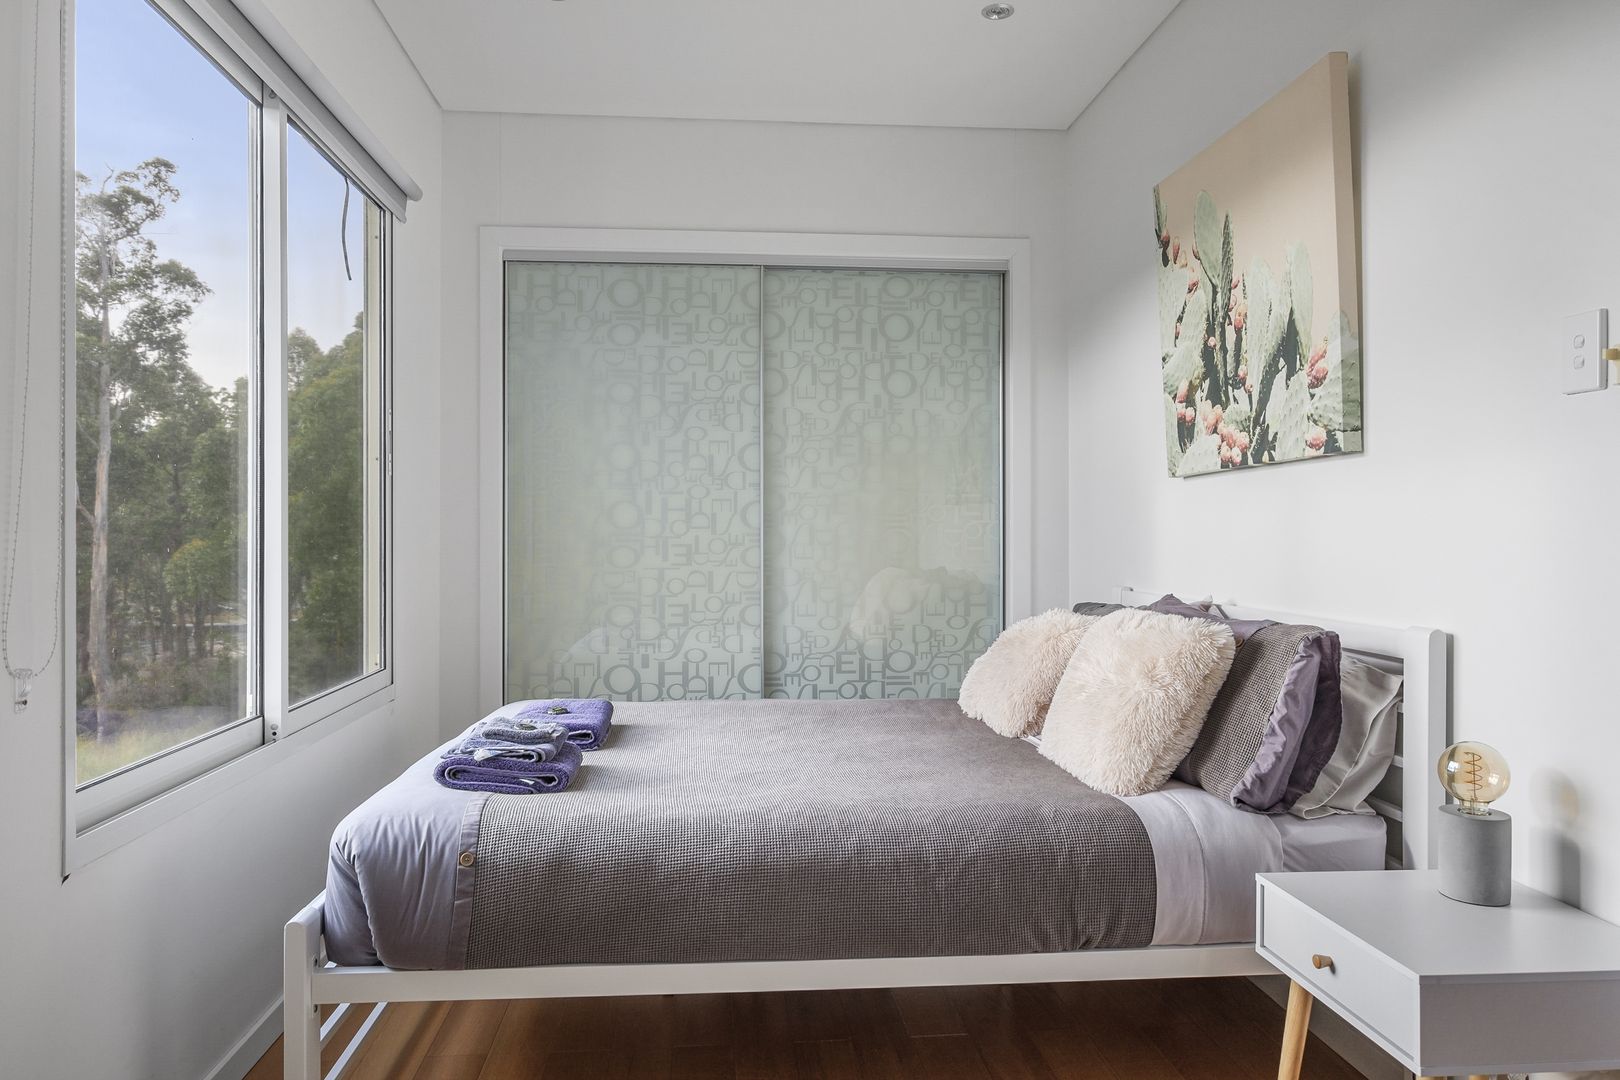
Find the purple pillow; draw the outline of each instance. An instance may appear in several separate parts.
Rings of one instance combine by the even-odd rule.
[[[1213,703],[1197,741],[1174,775],[1247,809],[1270,814],[1283,813],[1311,789],[1337,746],[1343,715],[1340,693],[1340,643],[1336,634],[1315,626],[1282,624],[1266,620],[1235,620],[1185,604],[1169,595],[1149,607],[1156,611],[1223,622],[1231,627],[1239,645],[1230,673]]]

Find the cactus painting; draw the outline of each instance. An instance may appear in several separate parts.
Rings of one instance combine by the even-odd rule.
[[[1333,53],[1154,189],[1162,399],[1169,475],[1179,477],[1357,452],[1363,444],[1361,370],[1346,54]]]

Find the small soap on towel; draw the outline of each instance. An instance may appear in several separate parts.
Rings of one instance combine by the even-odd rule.
[[[511,721],[538,723],[549,722],[565,725],[568,741],[584,750],[594,750],[601,746],[611,731],[612,703],[604,699],[538,699],[517,703],[518,707]]]
[[[480,759],[470,755],[456,755],[440,759],[434,770],[435,780],[443,786],[458,790],[524,795],[564,791],[571,784],[582,762],[582,752],[571,743],[563,742],[558,745],[556,756],[550,761],[530,761],[504,756]]]

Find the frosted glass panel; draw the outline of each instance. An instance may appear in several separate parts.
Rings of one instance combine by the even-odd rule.
[[[767,270],[765,274],[765,694],[789,697],[954,697],[967,667],[993,639],[1001,624],[1001,357],[1002,279],[1000,274]]]
[[[622,700],[759,696],[761,654],[759,308],[760,271],[757,267],[512,263],[506,269],[507,697],[604,695]]]

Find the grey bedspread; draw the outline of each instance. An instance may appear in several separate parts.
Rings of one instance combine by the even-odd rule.
[[[376,797],[383,823],[361,806],[335,837],[327,932],[329,953],[340,962],[383,962],[395,967],[465,967],[1007,953],[1146,946],[1153,937],[1156,895],[1153,847],[1139,818],[1126,804],[1085,787],[1019,740],[1001,739],[945,701],[772,701],[624,704],[607,747],[589,755],[572,789],[556,795],[487,797],[455,814],[435,798],[436,811],[399,820],[412,786]],[[333,941],[333,902],[352,910],[336,920],[343,932]],[[355,902],[366,907],[364,934],[356,934]],[[401,915],[399,897],[424,919]]]

